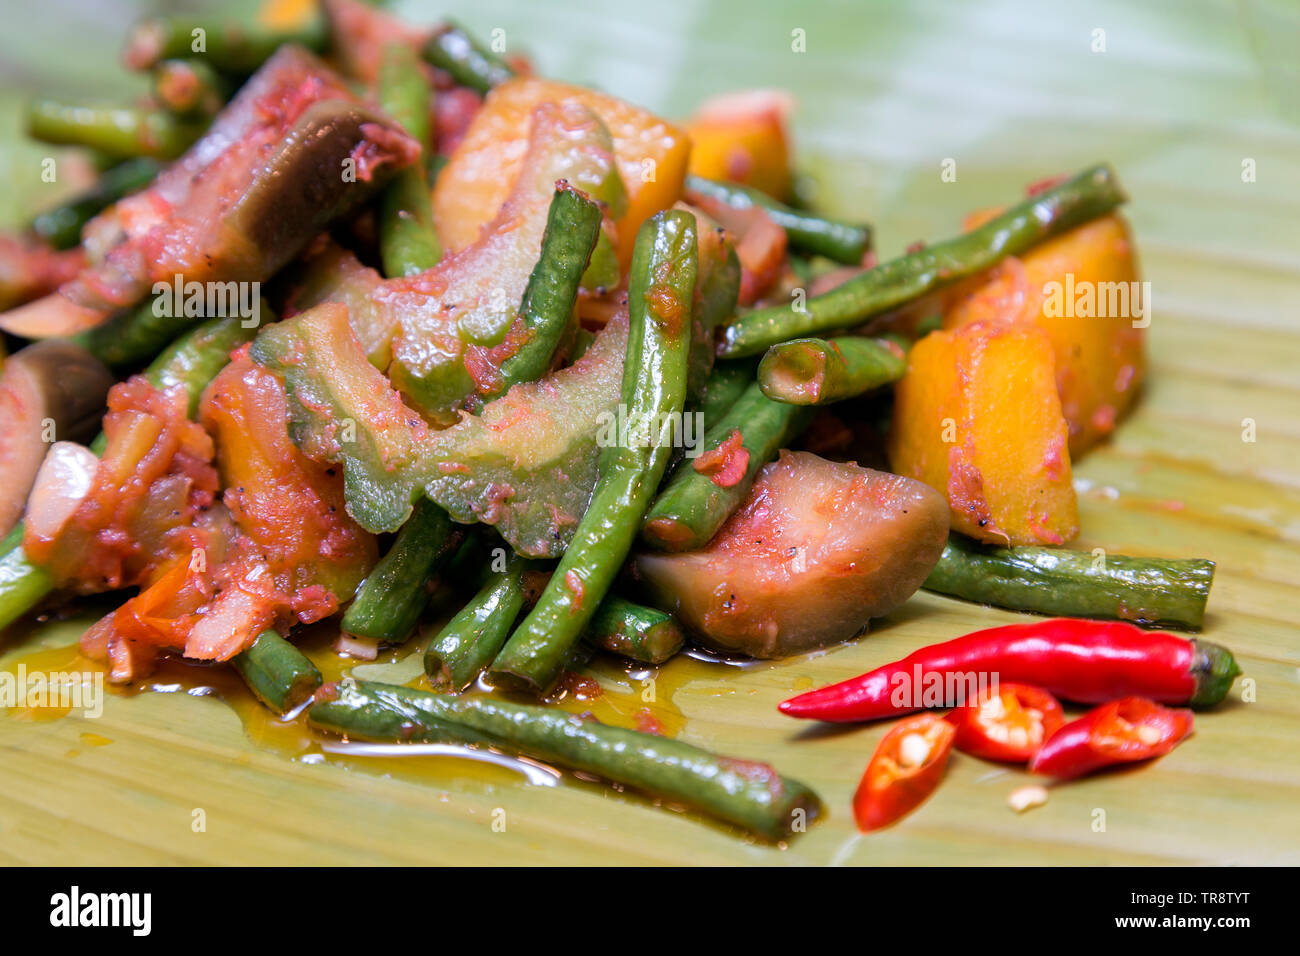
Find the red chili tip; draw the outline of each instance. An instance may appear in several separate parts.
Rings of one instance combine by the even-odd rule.
[[[780,702],[778,706],[779,711],[793,717],[804,717],[811,716],[811,712],[814,708],[810,706],[809,702],[803,699],[808,695],[800,695]]]

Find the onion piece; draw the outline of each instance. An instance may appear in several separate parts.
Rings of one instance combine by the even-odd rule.
[[[30,339],[44,339],[59,336],[70,336],[102,324],[106,320],[103,311],[80,306],[56,292],[4,313],[0,315],[0,328],[11,334]]]
[[[90,450],[73,442],[61,441],[51,445],[36,475],[27,504],[26,522],[28,530],[43,538],[54,538],[72,516],[91,490],[99,461]]]
[[[377,659],[379,643],[378,639],[361,638],[341,631],[332,647],[335,653],[361,660],[372,661]]]

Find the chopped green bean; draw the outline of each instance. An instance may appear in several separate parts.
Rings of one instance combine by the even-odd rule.
[[[425,48],[424,55],[429,62],[450,74],[457,83],[483,93],[489,92],[492,88],[513,76],[514,72],[507,63],[475,39],[457,24],[448,21],[432,35]]]
[[[847,265],[859,265],[871,244],[871,228],[817,216],[789,207],[755,188],[710,180],[690,174],[685,184],[689,201],[691,192],[738,209],[757,207],[764,209],[776,225],[784,229],[791,246],[802,251],[823,256]]]
[[[847,328],[996,265],[1007,256],[1016,255],[1047,239],[1110,212],[1126,199],[1109,165],[1097,165],[1052,188],[1036,194],[966,234],[921,249],[872,268],[820,296],[800,302],[754,310],[740,315],[723,332],[718,355],[730,358],[759,354],[773,345],[796,338]]]
[[[1210,560],[1146,558],[1054,548],[984,546],[964,536],[952,534],[936,567],[922,586],[926,589],[1000,607],[1050,615],[1122,619],[1153,626],[1171,626],[1200,629],[1216,567]]]
[[[276,713],[284,714],[305,701],[324,682],[321,673],[311,661],[291,643],[274,630],[267,630],[258,636],[252,645],[231,659],[232,664],[258,699]]]
[[[494,663],[493,677],[543,692],[557,680],[569,651],[576,645],[629,552],[644,513],[667,465],[673,445],[663,437],[683,411],[692,323],[691,314],[698,264],[695,216],[679,209],[657,213],[642,226],[634,248],[629,295],[630,333],[622,384],[623,403],[639,434],[602,450],[599,476],[591,502],[542,597],[512,636]]]
[[[802,338],[772,346],[759,364],[758,379],[763,392],[769,399],[798,405],[825,405],[861,395],[901,379],[906,369],[906,352],[893,340],[851,336],[842,336],[831,339]]]
[[[768,764],[718,755],[677,740],[603,724],[550,707],[522,705],[491,698],[441,695],[393,685],[344,680],[320,696],[307,713],[312,725],[332,733],[368,740],[399,742],[439,742],[494,747],[595,775],[707,813],[769,839],[778,840],[802,829],[821,810],[818,796],[805,785],[781,776]]]

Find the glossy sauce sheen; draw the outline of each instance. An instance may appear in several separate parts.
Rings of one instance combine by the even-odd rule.
[[[226,665],[203,665],[168,656],[148,679],[126,688],[105,683],[105,709],[131,705],[127,699],[146,693],[178,693],[219,699],[236,713],[255,747],[302,763],[327,763],[354,771],[393,777],[430,787],[432,799],[445,799],[449,791],[479,792],[522,783],[543,786],[581,786],[607,792],[612,786],[526,758],[458,745],[426,744],[382,744],[348,740],[316,731],[307,724],[305,707],[283,718],[261,705],[234,670]],[[704,652],[687,650],[659,668],[643,668],[609,655],[598,655],[577,675],[569,675],[549,703],[575,714],[590,714],[604,723],[677,737],[685,725],[685,717],[672,702],[678,690],[691,683],[695,693],[728,694],[736,689],[724,679],[731,667],[763,667],[763,663],[723,660]],[[331,649],[338,629],[330,623],[306,628],[295,644],[317,665],[327,683],[348,676],[354,669],[422,658],[424,646],[439,627],[428,627],[404,646],[384,651],[375,662],[341,657]],[[65,672],[106,673],[106,667],[83,656],[75,645],[8,654],[1,670],[14,674],[22,664],[28,674]],[[13,708],[3,712],[8,719],[35,722],[55,721],[69,715],[68,707]],[[87,749],[112,744],[110,737],[88,732],[64,756],[74,758]],[[423,675],[409,685],[429,689]],[[688,815],[712,826],[717,823],[688,811]],[[619,799],[639,801],[647,798],[625,793]],[[518,702],[536,702],[520,696]]]

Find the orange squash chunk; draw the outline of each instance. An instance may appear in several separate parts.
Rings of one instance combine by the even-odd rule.
[[[790,151],[786,127],[792,101],[787,93],[769,90],[754,90],[715,97],[705,102],[687,124],[687,133],[692,143],[689,170],[692,174],[711,179],[738,183],[759,189],[778,199],[787,198],[790,184]]]
[[[1057,386],[1070,433],[1070,451],[1075,458],[1106,437],[1132,405],[1145,374],[1144,323],[1141,313],[1143,295],[1127,223],[1117,215],[1107,215],[1039,245],[1020,259],[1009,258],[964,290],[946,310],[943,326],[949,330],[984,321],[1032,323],[1046,331],[1055,353]]]
[[[1018,545],[1062,545],[1078,535],[1078,516],[1064,419],[1056,387],[1052,344],[1046,332],[1033,325],[985,322],[930,334],[912,348],[907,373],[897,386],[888,453],[893,471],[925,482],[947,496],[953,529],[985,542]]]
[[[627,268],[638,228],[647,217],[672,205],[680,196],[691,146],[684,132],[661,118],[617,98],[585,88],[532,77],[518,77],[493,89],[439,176],[433,194],[435,222],[440,239],[449,250],[458,251],[477,240],[481,228],[493,218],[509,194],[522,165],[528,142],[530,119],[536,106],[543,102],[578,103],[593,111],[608,129],[613,141],[617,166],[628,196],[627,212],[616,221],[620,262]]]

